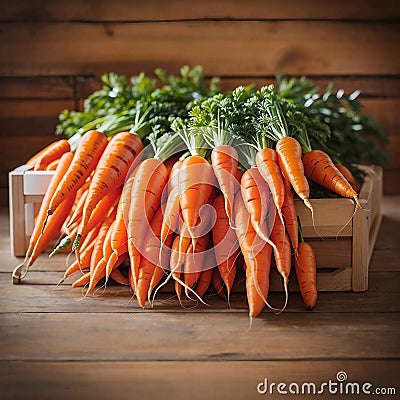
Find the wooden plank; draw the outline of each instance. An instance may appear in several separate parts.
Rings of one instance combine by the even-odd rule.
[[[261,0],[254,0],[244,3],[228,0],[221,0],[217,2],[210,0],[205,0],[200,3],[189,4],[183,0],[164,1],[156,0],[145,2],[137,2],[134,8],[129,0],[120,0],[113,3],[90,0],[82,3],[77,0],[72,0],[67,3],[41,0],[33,6],[29,0],[19,0],[17,1],[5,1],[4,10],[1,15],[1,21],[69,21],[73,20],[86,21],[144,21],[167,20],[206,19],[286,19],[316,19],[385,20],[394,20],[400,16],[400,11],[397,2],[392,0],[377,1],[377,0],[369,1],[367,5],[361,0],[354,0],[350,2],[345,0],[336,1],[335,4],[323,4],[316,0],[304,0],[300,2],[295,0],[287,0],[284,5],[278,0],[269,1],[267,5]]]
[[[133,73],[143,70],[152,72],[157,66],[175,70],[184,64],[201,64],[210,75],[225,75],[232,71],[231,66],[235,64],[235,72],[239,75],[272,75],[276,73],[317,75],[338,74],[376,74],[397,75],[399,70],[397,52],[400,39],[399,23],[321,22],[288,21],[258,22],[223,22],[206,21],[199,22],[128,24],[116,23],[102,24],[66,23],[0,24],[0,58],[4,60],[0,67],[0,76],[88,74],[110,70]],[[29,44],[29,63],[25,62]]]
[[[400,332],[400,319],[391,313],[368,314],[350,313],[285,313],[281,314],[265,313],[254,320],[250,330],[248,314],[242,313],[236,314],[226,313],[188,313],[90,313],[86,314],[68,313],[59,314],[45,313],[0,314],[1,331],[0,336],[3,349],[0,360],[26,361],[37,361],[90,360],[94,361],[111,360],[149,361],[156,360],[327,360],[333,359],[364,359],[400,358],[398,339]],[[131,337],[121,347],[121,338]]]
[[[374,391],[376,387],[398,388],[398,373],[400,365],[399,360],[332,360],[328,361],[265,361],[237,362],[233,361],[175,362],[98,362],[94,363],[81,361],[51,362],[42,361],[38,362],[0,362],[0,382],[3,400],[9,400],[33,398],[42,400],[95,398],[99,400],[115,398],[122,400],[129,399],[156,399],[161,397],[166,400],[207,399],[259,399],[261,395],[257,391],[257,385],[266,378],[271,382],[297,383],[314,382],[319,388],[322,383],[331,380],[335,383],[338,371],[345,371],[348,377],[348,382],[357,383],[371,382]],[[326,389],[322,397],[327,400],[336,400],[349,399],[349,395],[329,394]],[[307,396],[289,394],[281,396],[286,399],[305,399]],[[381,396],[391,400],[395,396]],[[273,395],[266,394],[266,398]]]
[[[74,102],[70,100],[27,99],[28,100],[14,99],[8,99],[6,100],[0,100],[0,118],[11,118],[52,117],[56,118],[61,111],[65,109],[74,109]],[[29,126],[27,123],[27,131],[29,130]]]
[[[0,99],[4,98],[11,99],[20,98],[45,99],[72,99],[74,95],[73,77],[0,77]]]
[[[40,136],[47,135],[55,138],[54,136],[56,125],[58,122],[58,114],[63,110],[59,110],[59,112],[55,113],[50,116],[46,117],[26,117],[22,116],[13,118],[1,118],[0,122],[3,128],[4,127],[3,135],[7,132],[9,136],[13,137],[18,136]],[[15,154],[15,158],[18,159],[19,154]]]
[[[83,299],[83,291],[79,288],[74,289],[69,286],[74,279],[70,279],[65,283],[57,288],[55,284],[62,276],[62,272],[39,272],[33,268],[20,286],[11,286],[11,273],[0,273],[0,313],[35,313],[40,312],[63,313],[67,312],[76,313],[129,313],[133,312],[144,313],[185,313],[189,311],[180,305],[173,291],[173,285],[168,286],[169,293],[164,292],[157,294],[153,309],[147,303],[146,308],[142,311],[135,300],[131,298],[131,292],[129,288],[114,284],[110,281],[105,292],[102,288],[94,294]],[[400,294],[399,273],[372,272],[370,277],[372,289],[362,294],[347,292],[338,293],[319,292],[318,302],[312,313],[341,313],[354,312],[359,313],[400,312]],[[190,307],[190,313],[203,313],[212,312],[231,313],[248,313],[246,296],[243,290],[244,284],[235,285],[229,305],[212,290],[204,296],[207,306],[184,299],[183,303],[185,307]],[[302,299],[298,292],[290,292],[288,305],[284,313],[301,313],[306,312]],[[271,292],[268,299],[270,303],[277,307],[283,303],[284,297],[282,293]],[[381,290],[386,286],[388,290]]]

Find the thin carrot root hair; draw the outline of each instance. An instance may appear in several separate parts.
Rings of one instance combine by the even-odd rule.
[[[359,208],[356,204],[353,212],[351,216],[343,227],[341,227],[339,231],[337,233],[335,237],[336,241],[337,240],[340,234],[351,222],[357,212]]]
[[[198,300],[205,305],[209,305],[195,292],[195,290],[191,288],[187,285],[179,278],[177,278],[174,274],[181,265],[177,263],[177,264],[171,271],[167,276],[164,282],[163,282],[155,289],[151,303],[153,304],[155,299],[155,297],[160,288],[166,285],[171,278],[171,277],[176,281],[182,285],[185,290],[187,290],[193,293]]]

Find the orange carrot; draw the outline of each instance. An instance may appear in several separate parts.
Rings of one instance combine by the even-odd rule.
[[[150,222],[161,203],[162,192],[167,182],[168,172],[164,164],[159,160],[155,158],[149,158],[142,162],[139,166],[136,172],[131,192],[131,201],[130,205],[127,229],[128,237],[128,248],[130,260],[132,288],[135,293],[136,290],[140,260],[140,254],[146,233],[149,226]]]
[[[68,152],[61,157],[60,163],[54,175],[51,180],[41,204],[25,257],[24,262],[15,268],[13,272],[13,281],[18,284],[26,275],[30,266],[32,265],[39,255],[55,236],[59,233],[66,218],[72,207],[75,198],[72,196],[71,198],[60,211],[57,215],[52,218],[51,225],[46,231],[42,228],[47,216],[47,208],[53,193],[65,173],[69,167],[73,157],[72,153]]]
[[[275,216],[275,209],[271,201],[269,188],[257,168],[252,167],[243,174],[241,181],[241,192],[244,203],[249,214],[251,223],[254,229],[261,238],[275,248],[275,244],[269,238]]]
[[[286,308],[288,297],[288,287],[289,277],[291,269],[291,253],[290,240],[280,219],[276,217],[273,229],[271,233],[271,238],[277,247],[273,249],[276,266],[284,281],[284,287],[286,296],[285,301],[284,309]]]
[[[357,190],[357,184],[355,179],[351,171],[344,165],[339,163],[335,163],[336,168],[339,170],[349,183],[356,192]]]
[[[128,239],[126,225],[128,211],[130,204],[131,191],[136,171],[135,169],[126,181],[124,185],[122,194],[120,197],[117,209],[116,219],[111,234],[111,246],[112,252],[107,262],[106,271],[106,282],[120,255],[128,250]]]
[[[307,177],[324,187],[344,197],[354,199],[358,207],[363,208],[358,198],[357,192],[352,187],[340,171],[336,168],[328,154],[319,150],[311,150],[303,156],[304,169]]]
[[[276,151],[270,148],[265,148],[259,150],[256,155],[256,163],[259,171],[263,178],[267,182],[274,200],[275,205],[279,216],[283,223],[283,218],[281,209],[283,205],[284,200],[285,190],[283,180],[278,162],[278,157]]]
[[[188,156],[183,162],[179,174],[179,201],[183,220],[187,227],[192,240],[193,248],[195,248],[195,231],[199,218],[199,210],[208,200],[212,192],[214,180],[214,176],[212,168],[208,162],[203,157],[196,155]],[[180,252],[183,253],[181,247]]]
[[[205,293],[210,285],[215,267],[217,265],[214,251],[212,247],[212,240],[210,240],[207,253],[206,251],[204,264],[205,268],[201,273],[196,285],[195,291],[201,298]]]
[[[165,207],[161,231],[160,239],[162,244],[166,240],[167,236],[176,231],[178,227],[180,207],[179,202],[179,172],[182,165],[182,161],[177,161],[172,168],[169,179],[168,184],[168,196]]]
[[[219,271],[222,278],[227,289],[227,295],[229,299],[236,273],[236,259],[240,250],[235,231],[230,226],[228,217],[225,210],[224,203],[224,198],[222,194],[215,199],[214,208],[216,212],[216,221],[212,229],[215,256]]]
[[[272,250],[271,246],[260,238],[257,234],[250,221],[251,217],[245,206],[242,196],[238,193],[235,199],[234,207],[236,232],[244,258],[246,266],[246,289],[249,308],[249,315],[251,320],[259,314],[267,303],[267,299],[269,288],[269,275],[271,262]]]
[[[60,159],[57,159],[53,161],[46,166],[45,170],[50,171],[55,171],[58,165]]]
[[[112,271],[110,275],[111,278],[116,282],[122,285],[129,285],[129,278],[122,274],[119,268],[117,267],[115,267]],[[121,255],[126,257],[125,259],[129,257],[128,253],[123,253],[125,254]],[[118,265],[120,258],[119,258],[116,264],[117,265]],[[124,260],[120,262],[123,263],[121,262],[126,261]]]
[[[68,215],[70,211],[73,204],[75,195],[72,195],[59,207],[53,215],[49,218],[45,228],[41,232],[39,237],[30,256],[28,265],[30,267],[37,258],[50,243],[54,239],[56,238],[60,231],[62,227],[63,223],[65,219]]]
[[[87,225],[91,215],[96,206],[103,197],[115,190],[123,184],[130,167],[137,154],[143,149],[143,145],[139,136],[133,133],[126,132],[122,132],[117,134],[110,140],[97,165],[89,188],[89,192],[84,205],[81,224],[73,246],[73,250],[79,247],[80,238],[87,233]]]
[[[290,184],[285,178],[284,180],[285,189],[285,193],[284,202],[282,208],[282,212],[284,219],[285,223],[285,227],[287,231],[292,246],[296,253],[298,246],[298,229],[297,214],[294,200]]]
[[[92,272],[103,256],[103,248],[106,237],[111,225],[115,219],[115,211],[105,219],[101,226],[98,234],[96,240],[90,261],[90,271]]]
[[[54,175],[51,180],[41,204],[36,220],[35,226],[30,238],[30,242],[28,247],[27,254],[28,258],[30,256],[37,241],[40,235],[43,223],[46,217],[48,205],[50,202],[51,198],[59,183],[62,179],[69,167],[73,158],[73,154],[69,152],[61,157],[60,163]]]
[[[306,306],[310,311],[315,307],[317,300],[317,291],[316,268],[317,263],[314,251],[311,245],[304,241],[301,230],[301,227],[299,223],[299,237],[300,241],[295,259],[295,269],[301,295]]]
[[[71,284],[72,288],[84,286],[88,284],[90,280],[91,274],[90,272],[87,272],[79,278],[74,282]]]
[[[65,174],[54,193],[48,206],[47,215],[51,215],[63,201],[78,190],[84,183],[96,166],[107,144],[107,139],[103,133],[96,131],[92,131],[85,133],[79,143],[72,162],[68,170]]]
[[[111,217],[112,221],[108,228],[107,232],[105,236],[104,241],[102,244],[102,250],[99,254],[100,258],[96,265],[90,269],[91,275],[90,273],[90,278],[89,285],[86,292],[85,296],[87,296],[95,287],[100,280],[105,277],[106,271],[107,260],[112,251],[111,248],[111,237],[112,225],[115,220],[115,213]],[[99,245],[100,248],[100,242]]]
[[[169,255],[170,257],[169,247],[172,241],[172,234],[168,235],[163,245],[161,253],[161,261],[158,256],[162,245],[160,241],[160,235],[163,218],[162,208],[160,207],[155,214],[151,222],[150,228],[147,232],[145,239],[140,262],[136,295],[140,307],[144,308],[150,285],[150,281],[156,267],[167,268],[169,264]]]
[[[63,154],[68,152],[71,150],[69,142],[65,139],[61,139],[53,143],[47,147],[45,152],[39,156],[35,163],[34,170],[38,171],[39,170],[43,170],[52,162],[60,158]]]
[[[302,160],[302,148],[299,142],[292,137],[283,137],[276,143],[276,151],[278,155],[278,159],[279,165],[284,176],[291,184],[295,191],[309,209],[313,212],[312,206],[309,200],[310,191],[307,179],[304,172],[304,168]]]
[[[193,251],[192,242],[186,252],[184,263],[184,273],[183,280],[186,286],[185,289],[185,293],[188,298],[190,297],[188,292],[189,288],[193,288],[200,275],[200,274],[204,267],[206,252],[210,237],[210,232],[207,232],[206,234],[200,237],[196,241],[196,246]]]
[[[238,167],[238,154],[234,147],[227,145],[218,145],[211,151],[211,161],[215,176],[217,179],[219,186],[224,197],[224,201],[225,211],[229,221],[230,225],[232,225],[232,212],[235,193],[239,190],[240,186],[236,178]]]

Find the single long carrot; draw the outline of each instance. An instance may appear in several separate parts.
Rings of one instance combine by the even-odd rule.
[[[104,196],[114,191],[124,183],[126,176],[132,163],[139,152],[143,149],[143,145],[139,136],[133,133],[126,132],[122,132],[117,134],[110,140],[97,165],[89,188],[89,192],[84,205],[81,224],[73,246],[74,251],[79,245],[80,238],[87,233],[87,225],[91,215],[96,206]]]
[[[58,159],[65,153],[70,152],[71,148],[69,142],[64,139],[56,141],[49,145],[46,149],[37,159],[35,163],[34,170],[36,171],[40,170],[44,170],[50,163]]]
[[[311,311],[316,305],[318,295],[317,290],[316,268],[317,264],[315,253],[311,245],[304,240],[301,230],[301,226],[299,223],[299,238],[300,240],[297,253],[295,256],[295,269],[299,287],[301,295],[306,306]]]
[[[254,229],[260,237],[267,243],[274,247],[276,246],[270,238],[270,235],[275,217],[275,208],[272,201],[269,188],[256,167],[252,167],[243,174],[241,181],[241,194],[246,208],[250,216],[251,223]]]
[[[230,225],[228,216],[225,211],[224,196],[220,194],[214,202],[214,208],[216,212],[216,221],[212,229],[215,257],[218,267],[221,276],[227,289],[227,295],[229,300],[231,290],[236,274],[236,259],[240,250],[240,249],[236,234]]]
[[[239,192],[235,198],[235,202],[234,207],[236,232],[244,258],[246,266],[246,290],[249,307],[249,315],[251,320],[259,314],[267,303],[267,299],[269,288],[269,276],[272,252],[272,247],[261,239],[251,224],[251,217]]]
[[[96,131],[92,131],[85,133],[79,143],[73,159],[69,168],[63,177],[53,195],[48,206],[47,215],[51,215],[65,199],[76,192],[85,182],[96,166],[107,144],[107,139],[103,133]]]
[[[358,198],[357,192],[352,187],[343,175],[335,166],[328,154],[320,150],[311,150],[304,155],[303,158],[304,168],[306,176],[322,186],[344,197],[354,199],[358,207],[363,208]]]
[[[309,200],[310,192],[309,185],[304,170],[302,159],[302,148],[299,142],[294,137],[283,137],[276,143],[276,151],[278,155],[278,159],[279,165],[284,176],[291,184],[296,193],[308,208],[313,212],[313,208]]]

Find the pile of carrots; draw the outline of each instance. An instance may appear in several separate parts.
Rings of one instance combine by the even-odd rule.
[[[176,293],[179,299],[184,295],[195,301],[202,301],[209,287],[213,287],[229,301],[237,270],[245,268],[249,315],[252,320],[267,306],[275,310],[268,302],[269,280],[271,265],[276,264],[287,297],[281,311],[287,305],[289,276],[292,268],[292,255],[300,291],[306,307],[311,310],[317,303],[316,260],[312,246],[304,240],[294,204],[294,196],[299,197],[313,214],[309,182],[313,181],[344,197],[354,199],[356,207],[361,207],[352,175],[344,166],[335,164],[325,151],[311,148],[305,124],[295,123],[302,115],[277,97],[273,86],[261,89],[255,96],[243,96],[243,90],[238,90],[228,97],[219,94],[194,108],[188,120],[175,119],[170,132],[158,135],[156,131],[146,137],[130,132],[119,132],[110,137],[95,129],[84,133],[73,154],[67,140],[58,140],[26,162],[35,170],[51,169],[55,172],[42,202],[22,268],[14,271],[14,277],[21,280],[38,257],[61,232],[61,237],[53,253],[70,246],[76,257],[65,271],[60,283],[74,274],[79,275],[72,287],[85,286],[87,296],[101,283],[106,284],[110,277],[116,282],[130,287],[141,307],[154,299],[159,289],[170,280],[174,280]],[[128,265],[128,274],[124,274],[123,265]]]

